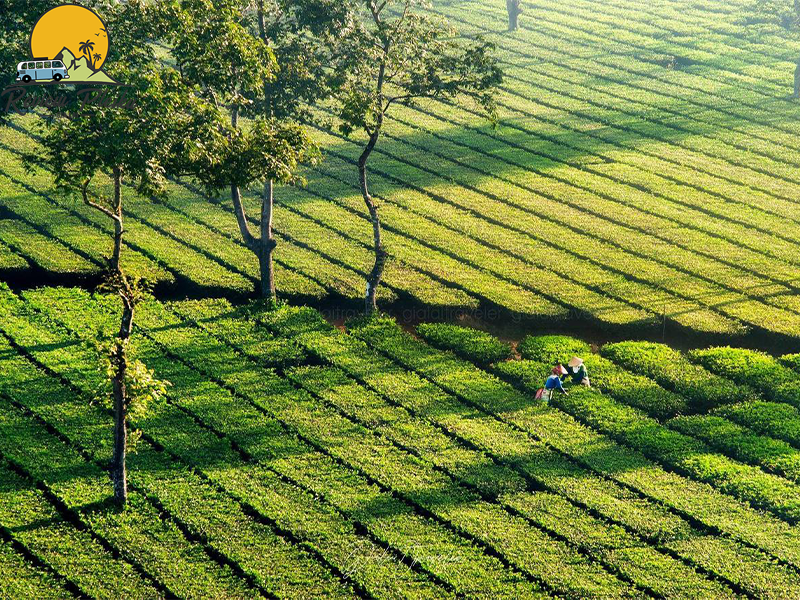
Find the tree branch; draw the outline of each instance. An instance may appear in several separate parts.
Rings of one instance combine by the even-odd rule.
[[[385,8],[387,0],[386,0],[381,4],[380,8],[376,6],[374,0],[370,0],[369,5],[370,10],[374,21],[377,25],[381,25],[381,17],[380,12]]]
[[[397,34],[406,18],[411,4],[407,1],[404,8],[403,12],[401,16],[397,21],[394,27],[393,35],[397,35]],[[385,0],[382,6],[387,5]]]
[[[384,113],[388,111],[389,107],[394,103],[401,103],[406,102],[411,100],[427,98],[432,98],[436,97],[436,94],[404,94],[406,95],[397,96],[389,98],[383,110]]]
[[[244,240],[245,244],[250,250],[255,252],[259,241],[254,237],[250,229],[238,186],[234,185],[232,187],[232,200],[240,232]]]
[[[89,206],[101,212],[106,215],[114,221],[119,221],[119,217],[113,211],[102,205],[91,200],[88,195],[88,187],[90,183],[91,179],[85,179],[81,187],[81,191],[84,203]]]

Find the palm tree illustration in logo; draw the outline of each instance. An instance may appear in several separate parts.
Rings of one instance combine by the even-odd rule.
[[[79,46],[79,51],[87,56],[87,61],[90,67],[94,70],[94,62],[92,56],[92,52],[94,49],[95,43],[89,40],[84,41],[86,42],[81,42]]]

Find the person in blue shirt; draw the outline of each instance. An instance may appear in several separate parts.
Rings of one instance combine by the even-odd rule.
[[[545,384],[543,397],[549,399],[554,390],[558,390],[562,393],[566,395],[567,391],[564,389],[561,377],[567,373],[563,366],[560,364],[552,369],[551,374],[546,381]]]

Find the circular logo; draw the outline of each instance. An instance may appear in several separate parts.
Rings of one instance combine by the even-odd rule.
[[[98,72],[106,61],[109,47],[109,38],[105,23],[98,15],[88,8],[76,5],[61,5],[45,13],[37,22],[30,38],[31,52],[33,58],[52,59],[60,58],[76,64],[67,65],[68,68],[74,68],[77,63],[84,63],[93,72]]]

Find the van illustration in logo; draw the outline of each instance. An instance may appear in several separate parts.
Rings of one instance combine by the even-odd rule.
[[[106,25],[98,15],[88,8],[73,4],[65,4],[54,8],[42,15],[35,25],[30,38],[31,59],[21,62],[17,66],[17,80],[25,84],[61,82],[68,83],[117,83],[102,70],[109,51],[109,39]]]
[[[17,67],[17,80],[26,83],[33,81],[52,80],[56,82],[71,78],[63,63],[59,60],[50,61],[44,58],[39,58],[32,61],[19,63]]]

